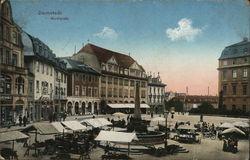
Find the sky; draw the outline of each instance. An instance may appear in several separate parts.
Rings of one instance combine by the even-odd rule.
[[[218,59],[222,51],[227,46],[242,41],[243,37],[249,37],[250,6],[246,5],[245,0],[196,0],[101,0],[15,0],[11,0],[13,16],[16,23],[20,26],[28,33],[41,40],[50,47],[57,56],[69,56],[81,49],[83,45],[90,43],[108,49],[132,56],[138,63],[142,65],[148,74],[157,75],[159,71],[162,80],[167,86],[164,90],[185,93],[188,86],[188,94],[197,95],[207,95],[209,86],[209,94],[214,95],[218,94]],[[56,12],[57,14],[48,14],[45,12]]]

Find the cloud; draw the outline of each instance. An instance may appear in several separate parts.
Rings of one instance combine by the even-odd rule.
[[[105,27],[101,30],[102,31],[93,35],[103,39],[109,39],[113,40],[117,39],[118,35],[116,31],[114,29],[107,27]]]
[[[191,19],[183,18],[178,22],[178,27],[173,29],[171,28],[166,29],[166,33],[171,40],[174,41],[183,39],[187,41],[193,41],[196,36],[202,32],[202,29],[197,28],[193,28],[192,24],[192,20]]]

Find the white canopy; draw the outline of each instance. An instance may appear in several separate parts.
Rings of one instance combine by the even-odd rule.
[[[234,122],[233,124],[234,126],[246,128],[249,127],[249,124],[245,122],[239,121],[238,122]]]
[[[95,139],[97,141],[103,141],[116,142],[120,142],[129,143],[133,141],[131,140],[138,140],[138,139],[135,133],[129,133],[121,132],[109,131],[105,131],[101,130],[99,134]]]
[[[102,125],[98,120],[94,119],[86,119],[80,122],[82,123],[86,123],[86,124],[91,126],[95,128],[103,127],[102,126]]]
[[[85,130],[83,131],[87,130],[87,127],[81,124],[80,122],[76,121],[64,121],[61,123],[70,129],[74,131]]]
[[[85,123],[92,126],[92,127],[96,128],[105,126],[110,125],[111,125],[113,124],[106,119],[104,118],[95,118],[93,119],[86,119],[82,121],[81,122],[81,123]]]
[[[231,128],[235,127],[233,124],[226,122],[224,123],[223,124],[218,127],[220,128]]]
[[[222,134],[233,133],[237,133],[245,135],[245,133],[239,129],[234,127],[233,128],[229,128],[223,131]]]
[[[104,118],[96,118],[96,120],[98,120],[102,125],[103,126],[112,125],[112,123],[106,119]]]
[[[110,106],[112,108],[135,108],[135,104],[123,103],[125,104],[108,104],[108,106]],[[140,103],[140,108],[149,108],[151,107],[147,104],[143,104],[145,103],[141,104]]]
[[[26,135],[19,131],[10,131],[8,132],[4,132],[0,133],[0,142],[4,142],[16,140],[22,139],[26,139],[30,137]]]
[[[66,133],[70,131],[63,127],[63,126],[60,122],[52,122],[54,123],[50,123],[61,133],[65,132]]]

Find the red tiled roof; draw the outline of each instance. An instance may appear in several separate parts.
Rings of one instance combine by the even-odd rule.
[[[78,53],[81,52],[85,52],[95,54],[100,62],[107,62],[113,55],[117,61],[118,65],[125,68],[129,68],[135,61],[133,58],[127,55],[116,52],[103,48],[96,46],[92,44],[88,44],[83,47],[83,48],[78,51]],[[139,66],[143,69],[141,70],[144,70],[142,66]]]

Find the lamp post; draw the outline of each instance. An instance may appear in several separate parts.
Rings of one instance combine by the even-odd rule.
[[[167,147],[167,120],[169,112],[168,110],[164,112],[165,116],[165,137],[164,146],[166,150]]]

